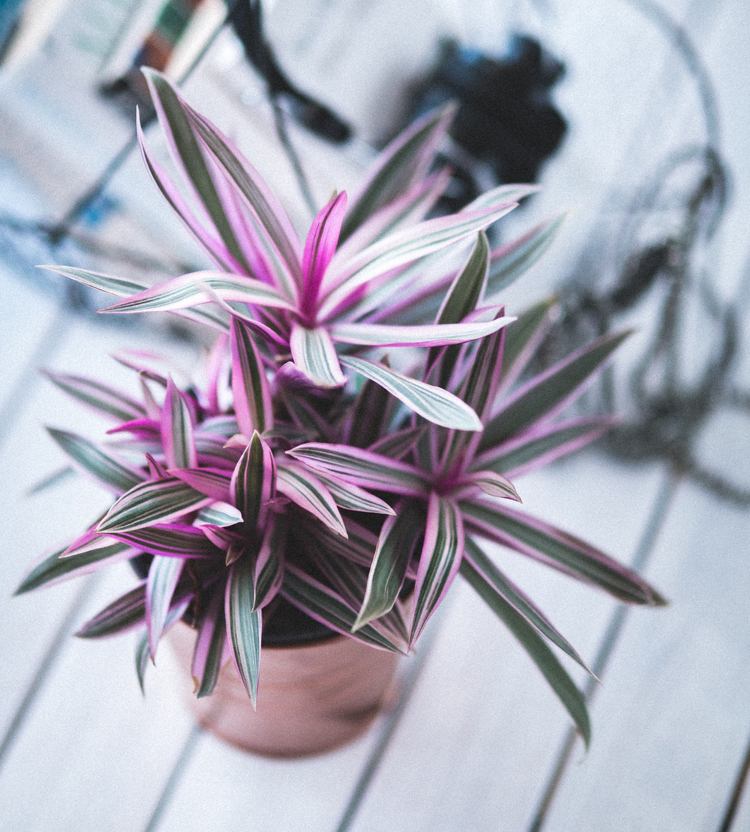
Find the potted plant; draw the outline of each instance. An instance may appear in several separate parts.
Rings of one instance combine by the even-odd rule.
[[[536,376],[523,375],[550,322],[552,303],[541,303],[515,318],[506,315],[496,295],[539,257],[560,223],[557,217],[492,250],[484,231],[533,190],[525,186],[496,187],[454,215],[425,219],[448,181],[446,171],[429,172],[450,120],[450,108],[422,117],[386,148],[353,198],[334,193],[301,240],[278,201],[258,174],[213,124],[187,104],[163,76],[149,71],[148,84],[174,160],[190,190],[184,194],[139,138],[146,166],[161,192],[211,258],[215,266],[152,286],[70,267],[49,267],[70,278],[121,298],[106,313],[171,312],[218,331],[202,381],[179,387],[168,372],[136,357],[128,363],[139,378],[142,395],[134,398],[98,381],[59,373],[49,376],[57,385],[114,421],[104,444],[58,429],[50,433],[74,463],[112,492],[110,508],[77,538],[41,561],[18,588],[22,592],[129,558],[141,580],[82,627],[78,635],[89,639],[140,627],[136,658],[139,680],[167,630],[193,681],[199,719],[235,744],[268,754],[307,754],[340,744],[363,730],[385,697],[399,654],[408,654],[457,577],[467,581],[518,639],[557,693],[586,741],[590,731],[585,701],[552,648],[584,664],[573,647],[527,596],[503,574],[483,545],[496,542],[632,603],[658,605],[663,599],[645,581],[595,548],[513,507],[521,499],[512,480],[595,439],[609,427],[608,418],[558,419],[627,334],[604,336]]]

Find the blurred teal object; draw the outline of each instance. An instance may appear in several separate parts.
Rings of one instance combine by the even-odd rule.
[[[1,62],[6,46],[14,33],[21,9],[24,4],[25,0],[0,0],[0,60]]]

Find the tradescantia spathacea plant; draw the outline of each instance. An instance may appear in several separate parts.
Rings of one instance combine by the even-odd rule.
[[[447,183],[446,171],[430,172],[452,114],[448,109],[426,115],[386,148],[353,198],[335,193],[300,239],[285,211],[260,176],[215,126],[189,106],[163,76],[149,71],[147,80],[181,185],[154,159],[138,132],[146,167],[166,199],[213,261],[215,267],[153,285],[67,267],[49,268],[120,298],[105,313],[170,312],[219,330],[202,382],[179,387],[162,367],[137,354],[122,359],[140,379],[140,398],[80,376],[49,374],[55,384],[113,420],[106,441],[98,443],[62,430],[50,431],[74,465],[99,481],[114,497],[106,512],[75,540],[38,563],[19,588],[22,592],[129,558],[144,575],[140,583],[85,624],[78,635],[94,638],[141,626],[136,661],[140,681],[166,629],[182,619],[197,629],[192,670],[198,697],[212,693],[222,664],[232,658],[253,702],[257,694],[263,636],[284,604],[302,612],[310,623],[389,651],[409,652],[458,575],[465,579],[517,638],[550,683],[587,741],[590,731],[585,701],[550,645],[584,665],[577,652],[534,603],[496,565],[484,542],[498,543],[634,604],[662,604],[661,596],[640,577],[588,544],[513,507],[520,500],[514,482],[519,476],[594,441],[609,427],[608,418],[560,418],[563,413],[626,335],[604,336],[533,378],[523,374],[551,322],[552,304],[543,302],[515,318],[506,316],[496,294],[538,259],[558,227],[558,217],[536,227],[516,241],[492,249],[484,231],[533,189],[523,186],[498,187],[450,217],[426,218]]]

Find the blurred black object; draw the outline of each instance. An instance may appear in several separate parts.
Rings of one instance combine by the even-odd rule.
[[[281,99],[294,119],[316,135],[335,143],[343,143],[352,136],[351,127],[331,109],[306,93],[290,80],[280,65],[264,32],[261,4],[260,0],[235,3],[229,14],[228,20],[242,44],[247,58],[266,82],[269,97],[274,101]]]
[[[453,198],[457,206],[464,204],[485,188],[497,182],[535,182],[541,166],[560,147],[568,125],[551,100],[551,90],[565,73],[564,64],[550,54],[539,41],[524,35],[513,35],[510,40],[508,53],[500,59],[461,45],[453,40],[444,41],[433,69],[414,89],[406,121],[446,101],[457,100],[459,109],[450,134],[458,146],[450,160],[458,175],[460,192],[453,188]],[[494,182],[481,181],[481,165],[490,171]]]

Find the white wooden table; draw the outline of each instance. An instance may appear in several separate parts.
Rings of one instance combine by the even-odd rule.
[[[528,507],[639,567],[672,601],[666,610],[626,610],[604,597],[509,553],[497,554],[603,677],[591,691],[593,741],[589,753],[570,741],[570,722],[536,670],[479,600],[460,587],[437,620],[416,657],[405,662],[400,702],[355,744],[329,755],[295,762],[271,761],[241,754],[195,728],[172,691],[167,655],[148,677],[145,700],[134,681],[131,637],[86,644],[71,637],[74,628],[130,580],[125,569],[10,600],[9,596],[34,556],[76,532],[101,506],[101,493],[78,479],[32,498],[27,487],[62,462],[42,423],[87,430],[98,425],[34,374],[38,365],[116,377],[119,370],[105,354],[132,341],[136,333],[72,315],[55,299],[0,266],[0,455],[3,600],[0,609],[0,827],[11,832],[282,831],[470,832],[747,832],[750,828],[750,787],[745,782],[750,734],[750,516],[653,465],[625,468],[593,452],[518,482]],[[531,212],[537,215],[573,201],[583,207],[546,270],[539,267],[525,279],[517,304],[538,297],[576,260],[611,203],[674,141],[694,131],[695,105],[672,50],[620,0],[599,4],[561,3],[545,34],[576,69],[560,93],[560,102],[575,121],[565,149],[545,173],[546,193]],[[748,261],[747,219],[750,212],[748,8],[741,0],[669,0],[668,5],[698,42],[715,78],[724,117],[724,149],[736,176],[733,205],[713,254],[722,291],[734,292]],[[747,477],[750,446],[746,425],[730,416],[715,419],[703,443],[715,466]],[[139,344],[153,346],[158,336],[138,329]],[[159,347],[185,356],[185,346],[158,343]]]

